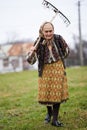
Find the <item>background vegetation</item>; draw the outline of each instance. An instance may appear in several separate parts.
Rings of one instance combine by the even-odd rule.
[[[46,113],[46,107],[42,105],[38,104],[37,100],[38,88],[38,76],[37,71],[27,71],[3,74],[0,75],[0,130],[58,130],[86,130],[87,128],[87,67],[77,67],[75,68],[67,68],[67,74],[69,89],[69,95],[70,93],[69,99],[67,102],[61,105],[60,114],[60,120],[66,125],[62,128],[57,128],[53,126],[50,125],[52,124],[44,124],[44,120]]]

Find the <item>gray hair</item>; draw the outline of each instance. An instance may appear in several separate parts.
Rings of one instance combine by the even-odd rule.
[[[39,32],[39,36],[44,37],[42,32],[45,25],[49,23],[52,27],[54,30],[54,26],[51,22],[47,22],[47,21],[43,23],[40,27]]]

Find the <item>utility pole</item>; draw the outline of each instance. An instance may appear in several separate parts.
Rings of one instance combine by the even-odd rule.
[[[79,27],[79,47],[80,59],[80,65],[83,66],[84,65],[83,60],[83,52],[82,41],[81,28],[81,16],[80,5],[80,1],[78,1],[78,15]]]

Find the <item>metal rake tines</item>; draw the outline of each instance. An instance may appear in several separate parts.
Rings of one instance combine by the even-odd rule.
[[[60,11],[59,12],[58,11],[59,15],[67,26],[69,26],[70,22],[68,18]]]
[[[49,2],[45,0],[43,0],[43,3],[42,4],[47,8],[52,10],[57,14],[59,14],[59,15],[67,26],[71,23],[70,22],[68,18],[60,11],[53,5]],[[52,17],[52,21],[51,19],[52,22],[55,17],[57,15],[55,15],[53,19]]]
[[[52,10],[56,13],[58,12],[58,9],[49,2],[45,0],[43,0],[42,4],[47,8],[51,9]]]

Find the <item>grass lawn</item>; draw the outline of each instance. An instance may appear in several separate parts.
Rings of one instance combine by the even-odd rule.
[[[30,71],[18,72],[12,73],[0,74],[0,130],[87,130],[87,67],[79,67],[75,68],[66,68],[68,81],[69,89],[69,100],[65,103],[61,104],[60,113],[59,119],[66,125],[62,128],[57,128],[53,126],[50,125],[52,124],[44,124],[44,120],[46,113],[46,108],[44,105],[40,105],[37,100],[38,88],[38,76],[37,71]]]

